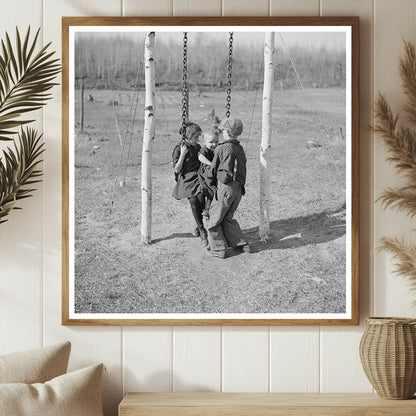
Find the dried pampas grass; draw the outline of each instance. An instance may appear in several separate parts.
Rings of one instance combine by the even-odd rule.
[[[416,245],[414,245],[404,241],[404,239],[392,238],[383,237],[380,241],[380,245],[377,250],[385,250],[391,252],[393,255],[394,260],[396,260],[395,267],[395,273],[401,276],[407,277],[409,281],[412,290],[416,290]]]
[[[379,93],[375,106],[376,125],[374,131],[380,134],[390,154],[387,160],[393,163],[399,172],[405,176],[407,183],[403,188],[386,188],[378,199],[384,208],[393,207],[400,211],[404,211],[412,218],[416,216],[416,131],[408,127],[398,126],[398,116],[393,113],[384,95]],[[403,89],[406,96],[404,108],[409,121],[414,129],[416,125],[416,46],[410,42],[404,41],[404,56],[400,61],[399,66]],[[385,250],[391,252],[396,262],[396,268],[395,273],[409,279],[411,289],[416,291],[416,245],[397,238],[385,238],[381,239],[379,250]]]

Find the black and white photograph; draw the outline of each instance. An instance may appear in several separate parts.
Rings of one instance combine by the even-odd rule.
[[[68,233],[67,287],[67,319],[72,320],[129,320],[140,325],[140,321],[183,322],[233,322],[272,320],[279,322],[352,320],[354,300],[357,296],[353,266],[357,235],[353,235],[353,215],[354,185],[358,179],[356,142],[353,132],[353,57],[352,26],[347,24],[247,26],[89,25],[69,24],[67,74],[68,140],[66,154]]]

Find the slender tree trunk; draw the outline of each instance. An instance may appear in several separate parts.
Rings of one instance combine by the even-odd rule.
[[[153,55],[154,49],[155,32],[148,32],[146,36],[145,45],[145,104],[144,129],[142,151],[142,169],[141,174],[142,178],[141,193],[142,204],[141,221],[141,239],[144,244],[151,244],[152,205],[152,178],[151,174],[152,168],[152,144],[154,139],[155,125],[154,109],[155,89],[155,64]]]
[[[80,125],[80,130],[83,131],[84,129],[84,76],[82,76],[81,79],[81,102]]]
[[[260,212],[259,233],[262,241],[266,241],[269,239],[270,227],[270,153],[272,129],[271,121],[272,115],[272,99],[274,72],[273,57],[275,51],[274,44],[274,40],[275,36],[274,32],[267,32],[265,36],[264,53],[264,77],[263,96],[262,119],[262,136],[260,150]]]

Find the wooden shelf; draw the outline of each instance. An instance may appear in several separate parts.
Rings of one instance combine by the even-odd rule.
[[[303,394],[293,393],[289,394],[277,393],[266,394],[248,393],[128,393],[119,405],[119,416],[232,416],[290,416],[294,415],[323,416],[377,416],[384,415],[395,416],[416,415],[416,400],[391,400],[383,399],[375,394]]]

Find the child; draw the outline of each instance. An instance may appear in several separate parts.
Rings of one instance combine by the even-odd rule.
[[[214,150],[217,146],[219,141],[219,131],[218,127],[214,127],[208,131],[203,133],[204,146],[200,150],[198,155],[198,159],[201,163],[199,170],[199,174],[201,185],[202,192],[205,198],[205,204],[203,212],[203,216],[209,217],[209,209],[214,195],[213,191],[207,182],[207,175],[209,171],[214,155]]]
[[[239,223],[233,217],[245,192],[246,172],[246,165],[247,159],[243,148],[238,139],[243,130],[243,124],[240,119],[232,118],[227,118],[221,122],[219,128],[222,132],[223,137],[223,141],[216,150],[207,177],[207,182],[212,187],[216,187],[217,195],[210,209],[210,218],[207,226],[210,254],[215,257],[225,258],[227,253],[226,249],[231,248],[241,250],[245,252],[251,252],[251,247],[245,239],[241,230]]]
[[[201,186],[198,172],[200,165],[198,158],[198,154],[201,148],[198,142],[201,132],[201,128],[195,123],[188,122],[183,128],[185,129],[185,139],[177,144],[174,149],[172,155],[172,160],[176,183],[172,195],[175,199],[179,199],[187,198],[189,202],[193,216],[197,225],[198,234],[204,246],[208,246],[207,237],[207,232],[203,224],[202,217],[202,213],[204,201],[204,197],[201,190]],[[180,133],[182,136],[182,127]]]

